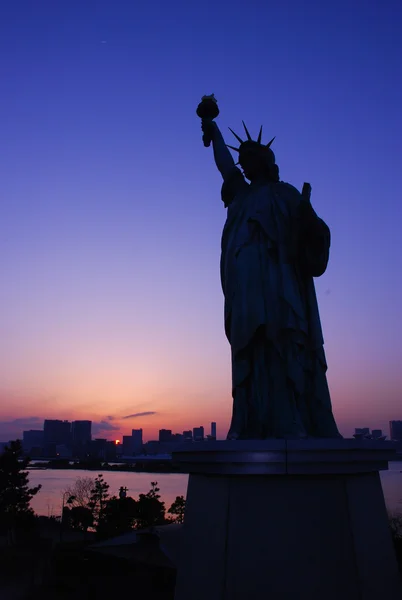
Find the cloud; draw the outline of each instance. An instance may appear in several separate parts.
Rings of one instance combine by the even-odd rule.
[[[29,417],[17,418],[4,421],[0,421],[0,441],[7,441],[19,438],[20,440],[22,437],[22,433],[24,430],[37,429],[43,429],[44,419],[40,417],[34,416]]]
[[[23,431],[32,429],[43,430],[44,418],[33,416],[32,417],[18,418],[5,421],[0,421],[0,442],[17,439],[22,439],[22,433]],[[106,434],[113,431],[119,431],[120,427],[110,422],[110,418],[108,417],[105,419],[98,422],[92,422],[92,435]]]
[[[92,434],[98,434],[104,432],[115,431],[119,431],[120,429],[121,428],[108,422],[104,420],[103,420],[99,422],[92,422]]]
[[[114,416],[109,416],[111,415],[107,416],[106,418],[108,421],[112,421],[116,419],[115,418]]]
[[[122,419],[133,419],[135,418],[149,416],[157,414],[157,412],[155,411],[147,411],[145,412],[141,412],[132,414],[122,417]]]
[[[25,427],[31,427],[34,425],[42,424],[40,425],[43,426],[44,420],[43,418],[35,416],[30,416],[32,417],[28,417],[16,418],[12,420],[3,422],[5,424],[20,426]]]

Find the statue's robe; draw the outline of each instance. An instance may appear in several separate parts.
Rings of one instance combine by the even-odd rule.
[[[291,184],[264,181],[248,184],[236,167],[225,180],[222,189],[222,198],[228,209],[227,218],[222,237],[221,278],[225,301],[225,331],[231,346],[232,370],[233,415],[229,435],[243,439],[280,437],[340,437],[332,412],[330,396],[326,378],[327,367],[323,345],[323,339],[313,278],[323,274],[328,264],[330,241],[330,230],[308,205],[308,211],[300,193]]]

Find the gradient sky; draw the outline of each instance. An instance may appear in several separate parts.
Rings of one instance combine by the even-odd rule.
[[[344,434],[349,435],[355,426],[385,427],[389,419],[402,419],[402,285],[401,281],[402,157],[402,5],[400,0],[284,1],[272,3],[262,0],[201,3],[175,0],[154,2],[70,0],[23,0],[2,4],[0,18],[0,107],[1,111],[0,174],[1,217],[0,222],[0,441],[19,435],[23,429],[41,427],[44,418],[93,419],[95,435],[116,438],[141,426],[148,440],[164,425],[176,431],[217,420],[219,436],[225,436],[231,411],[229,346],[223,332],[223,301],[219,277],[220,237],[226,214],[220,199],[220,176],[213,163],[212,151],[203,147],[196,107],[203,94],[216,93],[221,112],[217,121],[230,144],[228,125],[240,132],[242,118],[254,135],[263,122],[266,141],[276,135],[274,147],[282,179],[301,189],[304,180],[313,184],[312,203],[332,230],[332,254],[327,273],[316,282],[329,366],[328,375],[335,415]]]

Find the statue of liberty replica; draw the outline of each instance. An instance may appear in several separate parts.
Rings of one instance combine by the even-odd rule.
[[[221,196],[228,213],[222,236],[221,279],[225,302],[224,312],[225,332],[231,346],[233,411],[228,439],[307,438],[341,438],[333,416],[326,376],[327,366],[313,278],[325,273],[329,257],[330,233],[328,226],[316,214],[310,203],[310,185],[305,183],[302,194],[291,185],[280,180],[278,167],[271,147],[273,140],[263,145],[261,127],[257,139],[253,140],[244,122],[245,140],[231,130],[239,143],[237,147],[227,146],[214,119],[220,113],[214,96],[204,96],[196,111],[202,120],[204,146],[212,145],[216,165],[223,178]],[[238,154],[238,163],[234,161],[228,147]]]

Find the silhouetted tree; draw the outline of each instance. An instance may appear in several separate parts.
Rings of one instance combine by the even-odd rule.
[[[105,508],[104,515],[101,528],[100,533],[107,536],[120,535],[128,532],[132,530],[136,522],[137,514],[137,507],[138,503],[131,497],[125,497],[119,498],[113,497],[108,502]]]
[[[0,527],[8,533],[11,542],[15,542],[15,536],[17,528],[26,528],[28,522],[34,521],[34,513],[30,506],[30,500],[41,490],[41,485],[34,487],[29,487],[29,473],[25,471],[30,462],[29,458],[23,457],[21,442],[18,440],[10,443],[10,446],[6,446],[3,452],[0,456]]]
[[[155,482],[151,482],[151,487],[150,491],[145,495],[150,498],[154,498],[159,500],[161,497],[159,493],[160,492],[160,488],[157,487],[158,484],[155,480]]]
[[[87,531],[89,527],[92,527],[94,521],[93,514],[90,508],[83,506],[73,506],[69,512],[69,523],[72,529],[85,532]]]
[[[151,482],[151,490],[146,494],[140,494],[137,503],[137,515],[135,521],[136,529],[144,528],[162,524],[165,523],[165,503],[160,500],[159,489],[157,486],[157,482]]]
[[[74,484],[67,486],[64,491],[65,495],[74,499],[71,503],[71,507],[83,507],[87,508],[92,498],[92,492],[95,486],[95,479],[91,477],[78,477]]]
[[[92,511],[93,519],[94,524],[97,529],[102,527],[102,521],[104,517],[105,508],[109,499],[109,484],[103,479],[103,475],[99,474],[94,481],[94,486],[91,491],[90,502],[88,503],[88,507]]]
[[[184,523],[184,517],[186,502],[185,498],[182,496],[177,496],[175,500],[172,504],[168,510],[168,513],[174,515],[174,522],[179,523]]]

